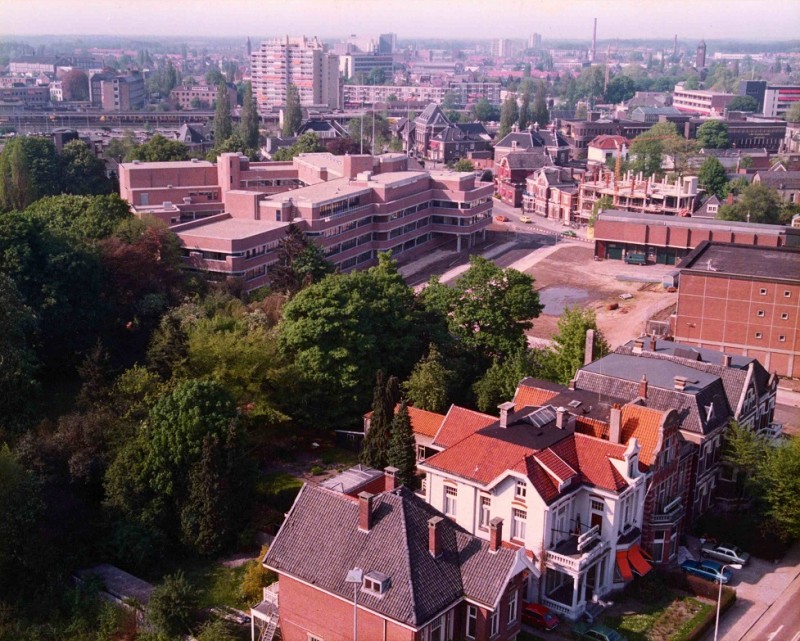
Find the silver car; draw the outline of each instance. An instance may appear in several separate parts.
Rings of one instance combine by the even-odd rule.
[[[737,546],[725,543],[717,544],[710,542],[705,542],[701,547],[700,554],[704,557],[709,557],[724,563],[734,563],[746,565],[749,560],[750,555]]]

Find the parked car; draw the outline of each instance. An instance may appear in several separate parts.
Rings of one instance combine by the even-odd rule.
[[[721,581],[724,584],[728,583],[732,575],[731,570],[727,568],[722,573],[723,564],[712,560],[704,560],[700,561],[688,560],[680,564],[681,569],[686,572],[713,582]]]
[[[749,560],[750,555],[737,546],[725,543],[717,544],[710,542],[706,542],[701,545],[700,553],[702,557],[709,557],[724,563],[734,563],[746,565]]]
[[[520,215],[519,221],[522,223],[528,224],[532,223],[532,221],[531,217],[526,215],[522,215],[521,217]]]
[[[577,638],[592,641],[628,641],[619,632],[600,624],[595,624],[583,631],[575,630]]]
[[[560,620],[556,614],[546,606],[535,603],[527,603],[522,610],[522,622],[531,626],[548,631],[555,629],[560,624]]]
[[[503,215],[498,215],[494,217],[497,222],[501,222],[504,223],[509,221],[508,217],[507,217]]]
[[[562,236],[575,238],[577,235],[574,231],[570,230],[566,230],[561,232]]]

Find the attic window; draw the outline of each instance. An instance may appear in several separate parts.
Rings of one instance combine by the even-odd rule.
[[[581,405],[581,401],[574,399],[576,400],[571,400],[568,404],[568,406],[572,408],[576,408],[580,406]]]
[[[377,595],[383,595],[391,586],[391,581],[390,577],[380,572],[374,571],[364,574],[363,581],[362,590]]]
[[[714,407],[713,403],[706,406],[706,422],[710,422],[714,414]]]

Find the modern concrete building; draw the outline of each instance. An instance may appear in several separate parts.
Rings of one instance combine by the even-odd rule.
[[[326,52],[321,42],[317,38],[295,37],[286,36],[263,42],[251,55],[251,71],[253,90],[260,112],[267,112],[283,108],[286,103],[286,97],[289,85],[295,85],[299,91],[301,106],[319,105],[325,105],[331,108],[341,108],[341,96],[339,76],[339,57]]]
[[[170,100],[177,104],[183,109],[193,109],[193,103],[201,105],[196,107],[207,110],[212,108],[217,98],[218,88],[214,86],[194,85],[196,86],[179,86],[173,89],[170,93]],[[237,91],[235,86],[231,83],[226,83],[227,91],[227,96],[231,109],[235,109],[237,105]]]
[[[134,73],[123,75],[112,72],[101,72],[91,76],[89,84],[90,100],[93,105],[105,111],[127,111],[141,109],[145,102],[145,95],[144,80],[140,73]]]
[[[673,107],[684,113],[692,113],[707,116],[722,116],[727,105],[735,96],[735,94],[702,90],[695,90],[685,89],[682,83],[680,83],[675,86],[673,93]]]
[[[676,340],[688,344],[756,358],[769,370],[788,377],[800,375],[800,247],[769,247],[711,242],[703,242],[681,262],[677,312],[674,327]]]
[[[767,85],[764,92],[763,107],[762,111],[765,116],[783,118],[795,103],[800,102],[800,85]]]

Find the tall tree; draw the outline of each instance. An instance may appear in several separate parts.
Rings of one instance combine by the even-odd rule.
[[[701,188],[705,189],[709,195],[715,195],[721,199],[726,193],[728,182],[725,169],[721,162],[715,157],[712,156],[704,161],[698,172],[698,183]]]
[[[62,88],[64,95],[64,99],[70,101],[84,101],[89,99],[89,83],[88,78],[85,72],[76,68],[74,68],[69,71],[61,78]]]
[[[414,407],[433,412],[444,413],[449,406],[449,389],[455,374],[445,366],[442,356],[435,344],[429,346],[428,354],[416,364],[408,380],[403,383],[403,392]]]
[[[146,162],[158,162],[188,160],[189,156],[189,148],[183,143],[176,140],[169,140],[160,134],[156,134],[147,142],[132,148],[125,157],[125,161],[129,162],[133,160],[138,160]]]
[[[378,370],[373,393],[372,415],[370,419],[370,428],[363,441],[359,457],[361,463],[370,467],[380,470],[387,466],[390,440],[390,431],[394,415],[394,409],[399,396],[399,390],[396,377],[391,376],[387,379],[382,370]]]
[[[525,349],[521,349],[517,353],[503,361],[495,360],[489,368],[473,386],[473,390],[477,407],[480,411],[496,413],[498,404],[511,400],[519,383],[522,379],[535,373],[534,354]]]
[[[515,95],[511,94],[506,99],[501,107],[500,120],[500,126],[498,132],[498,140],[503,138],[512,130],[512,126],[517,122],[519,114],[518,113],[518,108]]]
[[[771,224],[786,224],[790,213],[783,207],[783,202],[777,191],[763,184],[754,182],[744,188],[739,199],[734,204],[721,206],[718,213],[718,218],[724,220]]]
[[[590,329],[595,331],[595,339],[592,356],[593,360],[601,357],[608,353],[609,347],[602,335],[597,329],[596,318],[593,310],[576,307],[567,307],[558,321],[558,331],[553,339],[554,347],[546,351],[540,356],[541,366],[540,375],[545,378],[566,385],[574,377],[576,372],[584,363],[586,335]]]
[[[723,149],[730,147],[730,142],[727,124],[721,121],[715,120],[709,120],[701,125],[698,129],[696,136],[697,144],[702,148],[716,149],[717,148]]]
[[[632,156],[631,167],[634,172],[642,172],[645,176],[658,175],[662,173],[663,157],[669,142],[679,137],[674,123],[665,122],[656,124],[647,131],[636,137],[631,145],[630,151]]]
[[[740,111],[752,113],[758,111],[759,107],[758,102],[751,96],[736,96],[727,105],[726,109],[730,111]]]
[[[283,124],[282,133],[285,138],[294,136],[299,129],[302,123],[302,111],[299,92],[298,88],[294,84],[290,84],[287,89],[286,102],[283,117]]]
[[[258,148],[259,144],[259,119],[256,102],[253,95],[251,82],[247,82],[245,85],[243,101],[239,126],[239,134],[247,148]]]
[[[544,82],[540,81],[538,84],[534,102],[532,109],[532,114],[531,119],[541,127],[545,127],[550,122],[549,113],[546,100],[546,88]]]
[[[485,122],[497,120],[498,116],[497,109],[491,104],[487,98],[482,97],[474,104],[471,111],[474,119],[481,122]]]
[[[146,614],[148,621],[158,634],[171,638],[182,636],[191,631],[189,626],[193,618],[197,600],[190,583],[182,572],[164,577],[162,583],[155,588],[148,603]]]
[[[218,84],[216,100],[215,113],[213,124],[213,128],[215,144],[222,143],[230,137],[233,131],[231,116],[231,111],[230,100],[228,94],[228,87],[224,80]]]
[[[393,419],[391,425],[391,438],[388,451],[388,464],[398,469],[397,479],[400,484],[412,490],[416,489],[416,443],[406,402],[403,401]]]
[[[273,290],[286,292],[292,295],[304,287],[319,281],[326,275],[334,271],[333,264],[326,260],[322,251],[319,246],[309,241],[301,229],[290,222],[285,236],[280,242],[277,254],[277,262],[271,269],[272,275],[270,284]]]
[[[105,163],[93,153],[83,141],[73,140],[65,145],[61,153],[61,161],[63,169],[64,191],[71,194],[97,195],[113,193],[113,184],[106,174]]]
[[[528,126],[530,115],[530,93],[525,92],[522,97],[521,104],[519,108],[518,127],[520,131],[525,131]]]
[[[63,185],[63,178],[61,172],[61,163],[51,140],[33,136],[17,136],[7,141],[0,155],[0,210],[23,210],[30,204],[41,197],[61,193]]]

